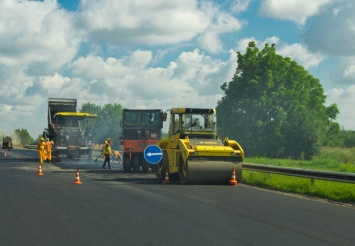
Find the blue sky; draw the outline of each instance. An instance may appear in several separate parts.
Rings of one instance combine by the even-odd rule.
[[[158,108],[167,109],[173,107],[216,107],[218,101],[223,95],[219,85],[231,80],[236,68],[236,51],[244,52],[249,41],[254,40],[261,50],[265,43],[275,43],[278,54],[290,57],[310,72],[314,77],[319,78],[327,96],[327,105],[336,103],[340,111],[337,121],[345,130],[355,130],[355,111],[351,108],[355,103],[355,26],[354,3],[350,0],[236,0],[225,1],[217,0],[206,1],[195,0],[158,0],[154,1],[132,0],[54,0],[30,1],[0,0],[0,108],[0,135],[10,134],[17,128],[27,129],[32,137],[36,138],[46,126],[47,98],[52,97],[77,98],[80,108],[82,103],[90,102],[100,105],[116,103],[128,108]]]

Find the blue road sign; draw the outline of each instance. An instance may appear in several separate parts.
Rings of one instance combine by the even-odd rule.
[[[163,154],[162,151],[159,146],[153,145],[149,145],[145,148],[144,152],[144,156],[145,160],[151,164],[156,164],[160,162],[162,158]]]

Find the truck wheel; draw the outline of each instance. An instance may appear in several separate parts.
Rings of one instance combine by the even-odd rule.
[[[148,171],[149,167],[149,163],[144,159],[143,158],[142,165],[142,172],[146,172],[145,173]]]
[[[151,171],[155,173],[156,174],[156,178],[160,179],[161,177],[161,173],[159,173],[160,164],[154,164],[152,165],[151,166]]]
[[[123,162],[123,169],[124,173],[130,173],[131,171],[131,165],[129,159],[126,158],[128,157],[126,157]]]
[[[133,172],[135,173],[139,173],[140,171],[140,164],[139,157],[135,155],[132,157],[133,167]]]

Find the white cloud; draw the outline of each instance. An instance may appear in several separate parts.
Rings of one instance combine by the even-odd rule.
[[[326,91],[327,99],[327,104],[329,105],[335,103],[336,103],[338,108],[340,112],[336,120],[340,125],[342,127],[347,130],[350,129],[354,129],[355,110],[353,110],[353,106],[355,103],[355,85],[352,85],[344,89],[342,88],[334,88],[328,91]]]
[[[45,0],[44,2],[32,1],[25,1],[21,2],[7,0],[0,3],[0,36],[1,40],[0,45],[0,64],[8,66],[18,66],[22,63],[31,74],[43,74],[47,71],[51,73],[58,69],[64,64],[70,61],[76,54],[79,42],[77,35],[72,27],[72,15],[64,10],[58,8],[58,4],[54,1]]]
[[[240,30],[246,23],[237,19],[232,15],[228,13],[219,11],[219,8],[212,4],[208,2],[202,5],[203,12],[208,16],[211,21],[210,25],[205,30],[204,34],[200,35],[198,39],[198,42],[202,48],[212,53],[222,52],[223,48],[223,43],[220,38],[221,35],[231,32]]]
[[[198,9],[197,1],[183,0],[176,1],[172,0],[164,1],[139,1],[123,0],[119,1],[113,0],[99,0],[95,1],[81,1],[81,17],[79,23],[83,29],[87,31],[91,39],[95,40],[103,40],[112,44],[145,44],[150,45],[171,44],[189,40],[195,37],[206,29],[210,25],[210,21],[206,15]]]
[[[319,9],[330,2],[330,0],[286,0],[288,1],[282,0],[263,0],[260,9],[260,14],[263,16],[280,19],[284,19],[294,21],[300,25],[304,25],[308,17],[312,16],[319,13]]]
[[[153,67],[137,66],[135,61],[141,60],[140,57],[147,57],[145,65],[151,60],[151,52],[138,50],[129,56],[118,59],[112,57],[104,60],[100,57],[94,56],[79,59],[72,64],[73,69],[74,81],[78,80],[86,90],[81,92],[82,97],[86,93],[100,97],[105,97],[118,96],[123,105],[135,105],[134,101],[146,101],[146,105],[151,104],[150,100],[164,108],[168,105],[172,107],[176,104],[196,103],[197,96],[201,107],[203,103],[215,107],[217,103],[217,98],[221,98],[222,92],[219,88],[222,83],[231,79],[235,69],[235,55],[231,55],[228,61],[224,61],[213,59],[197,49],[191,52],[183,52],[176,60],[169,63],[167,67]],[[209,100],[213,97],[213,101]]]
[[[40,77],[40,82],[42,86],[43,89],[46,90],[51,91],[51,90],[55,91],[59,90],[63,87],[64,87],[68,86],[70,82],[70,78],[61,76],[57,73],[56,73],[52,76],[48,76]]]
[[[78,22],[83,31],[87,32],[89,38],[98,42],[106,42],[112,45],[131,45],[142,44],[154,46],[157,45],[176,44],[182,42],[188,42],[197,37],[202,48],[214,53],[223,51],[223,46],[219,36],[229,32],[240,30],[244,24],[228,12],[222,11],[215,3],[203,1],[198,5],[198,1],[184,0],[152,1],[110,0],[100,0],[96,1],[82,1],[81,6],[81,17]]]
[[[279,54],[283,56],[291,57],[292,59],[296,61],[307,69],[311,67],[317,66],[325,59],[325,55],[310,52],[304,45],[297,43],[289,45],[282,45],[278,48],[277,49]]]
[[[267,37],[264,41],[258,40],[252,37],[250,38],[246,38],[239,40],[238,44],[236,49],[242,53],[245,53],[247,47],[250,41],[254,41],[259,50],[263,49],[266,43],[270,44],[276,44],[276,50],[277,54],[285,57],[289,57],[307,69],[308,68],[318,66],[325,58],[325,56],[319,53],[313,53],[308,50],[304,45],[298,43],[290,44],[283,42],[277,37]]]
[[[338,86],[343,85],[348,85],[355,84],[355,56],[353,57],[348,57],[340,59],[339,60],[338,62],[334,67],[331,73],[330,81]]]
[[[351,65],[345,69],[344,73],[344,77],[350,77],[354,79],[355,79],[355,65]]]
[[[251,1],[252,0],[233,0],[230,5],[230,9],[232,13],[237,13],[245,11],[248,8]]]
[[[320,15],[312,17],[307,25],[307,28],[302,36],[305,43],[310,50],[314,52],[319,52],[331,56],[355,56],[355,47],[354,43],[355,37],[355,4],[351,0],[336,1],[327,9],[323,11]]]

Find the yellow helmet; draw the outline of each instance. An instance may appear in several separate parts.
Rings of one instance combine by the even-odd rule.
[[[44,141],[44,138],[40,138],[41,141]]]

